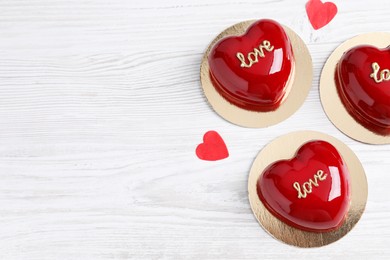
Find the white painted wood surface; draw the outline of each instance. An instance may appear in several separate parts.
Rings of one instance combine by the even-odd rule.
[[[390,8],[386,0],[333,1],[339,6],[339,14],[327,27],[315,32],[308,22],[304,7],[306,1],[268,0],[205,0],[191,1],[169,0],[94,1],[0,0],[0,259],[270,259],[347,259],[390,259],[390,145],[370,146],[351,140],[336,129],[325,116],[319,100],[318,81],[321,69],[327,57],[337,45],[356,34],[375,31],[390,31]],[[301,249],[288,246],[276,241],[263,231],[252,214],[247,197],[247,177],[253,159],[266,143],[283,134],[304,129],[322,131],[341,139],[355,151],[365,167],[369,185],[369,197],[366,211],[356,228],[340,241],[319,249]],[[312,89],[305,103],[299,111],[283,123],[266,129],[247,129],[233,125],[223,120],[211,109],[202,93],[199,81],[199,67],[202,54],[211,40],[223,29],[239,21],[264,17],[273,18],[295,30],[307,43],[313,57],[315,73]],[[213,129],[219,131],[229,147],[231,157],[218,163],[197,160],[194,151],[204,132]]]

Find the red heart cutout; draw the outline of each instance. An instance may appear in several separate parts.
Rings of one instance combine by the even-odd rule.
[[[334,3],[330,2],[326,2],[324,3],[323,4],[321,0],[311,0],[307,2],[306,7],[306,11],[310,22],[315,30],[317,30],[323,27],[333,20],[333,19],[337,13],[338,12],[337,7]]]
[[[348,212],[350,201],[350,194],[349,175],[348,170],[342,158],[335,147],[327,142],[319,140],[315,140],[306,143],[300,147],[295,156],[290,160],[282,160],[274,163],[267,167],[259,178],[257,185],[257,192],[260,199],[268,210],[279,219],[292,226],[303,230],[315,232],[327,232],[338,228],[343,222]]]
[[[239,107],[249,110],[266,112],[277,109],[284,98],[287,91],[288,82],[293,72],[293,53],[290,41],[287,36],[282,26],[276,22],[271,20],[259,20],[250,26],[244,35],[240,36],[232,36],[224,38],[217,42],[211,50],[208,59],[210,70],[210,76],[214,86],[219,93],[231,103]]]
[[[336,83],[339,95],[345,107],[352,117],[365,127],[374,132],[385,135],[390,134],[390,64],[390,47],[383,49],[379,49],[373,46],[365,45],[361,45],[353,48],[346,52],[340,60],[336,68]]]
[[[196,149],[196,154],[199,159],[203,160],[212,161],[221,160],[227,158],[229,155],[228,150],[224,141],[218,133],[214,131],[209,131],[204,134],[203,139],[203,143],[199,144]]]

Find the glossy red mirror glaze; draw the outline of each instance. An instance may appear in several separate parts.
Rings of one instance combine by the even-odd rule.
[[[351,49],[344,54],[337,65],[335,78],[338,91],[341,100],[348,112],[355,120],[368,129],[374,132],[382,135],[386,135],[390,134],[390,48],[380,49],[367,45],[362,45]]]
[[[288,89],[289,80],[292,74],[294,64],[291,43],[282,26],[276,22],[271,20],[259,20],[250,26],[247,31],[243,36],[234,36],[223,38],[214,45],[208,57],[210,69],[210,76],[214,86],[219,93],[227,100],[231,103],[237,106],[248,110],[265,112],[277,109],[283,101]]]
[[[300,229],[313,232],[326,232],[334,230],[341,226],[348,212],[350,201],[350,192],[349,175],[348,170],[342,158],[334,146],[327,142],[318,140],[314,140],[302,145],[292,160],[284,160],[278,161],[267,167],[259,178],[257,185],[257,192],[260,199],[268,210],[275,216],[287,224]]]

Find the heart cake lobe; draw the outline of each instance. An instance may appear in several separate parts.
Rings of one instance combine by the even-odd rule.
[[[208,59],[210,70],[210,77],[214,87],[228,102],[240,108],[247,110],[261,112],[267,112],[277,110],[287,97],[294,73],[294,55],[291,43],[286,33],[281,25],[275,21],[267,19],[263,19],[252,24],[242,36],[231,36],[223,38],[216,43],[211,50]]]
[[[344,106],[350,115],[360,124],[370,131],[380,135],[390,135],[390,47],[379,49],[370,45],[359,45],[345,52],[336,66],[335,79],[338,94]]]
[[[268,166],[260,176],[257,182],[257,193],[259,198],[265,207],[276,217],[285,223],[296,228],[306,231],[315,232],[328,232],[338,229],[343,223],[347,215],[350,203],[350,188],[348,168],[336,148],[328,142],[320,140],[313,140],[302,145],[298,150],[293,158],[289,160],[280,160]]]

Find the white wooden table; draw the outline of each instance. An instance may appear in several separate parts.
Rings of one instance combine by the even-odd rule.
[[[329,258],[374,259],[390,258],[390,145],[374,146],[358,143],[339,132],[326,117],[320,103],[318,85],[321,68],[333,49],[348,38],[361,33],[376,31],[390,31],[390,8],[386,0],[334,0],[340,12],[329,25],[317,31],[313,30],[306,17],[305,0],[287,1],[244,0],[240,1],[218,0],[181,1],[177,0],[110,0],[81,1],[77,0],[0,0],[0,259],[183,259],[322,259]],[[352,148],[364,164],[369,184],[369,196],[366,211],[359,223],[346,237],[326,247],[314,249],[299,249],[278,242],[263,231],[252,214],[247,197],[247,178],[251,164],[258,152],[272,139],[295,130],[318,130],[339,138]],[[304,105],[292,117],[278,125],[265,129],[246,129],[226,122],[211,109],[202,93],[199,80],[199,68],[202,55],[210,41],[225,28],[240,21],[265,17],[274,19],[294,29],[306,42],[312,54],[315,74],[312,89]],[[230,152],[229,159],[216,162],[205,162],[196,158],[194,150],[205,131],[216,129],[226,141]]]

